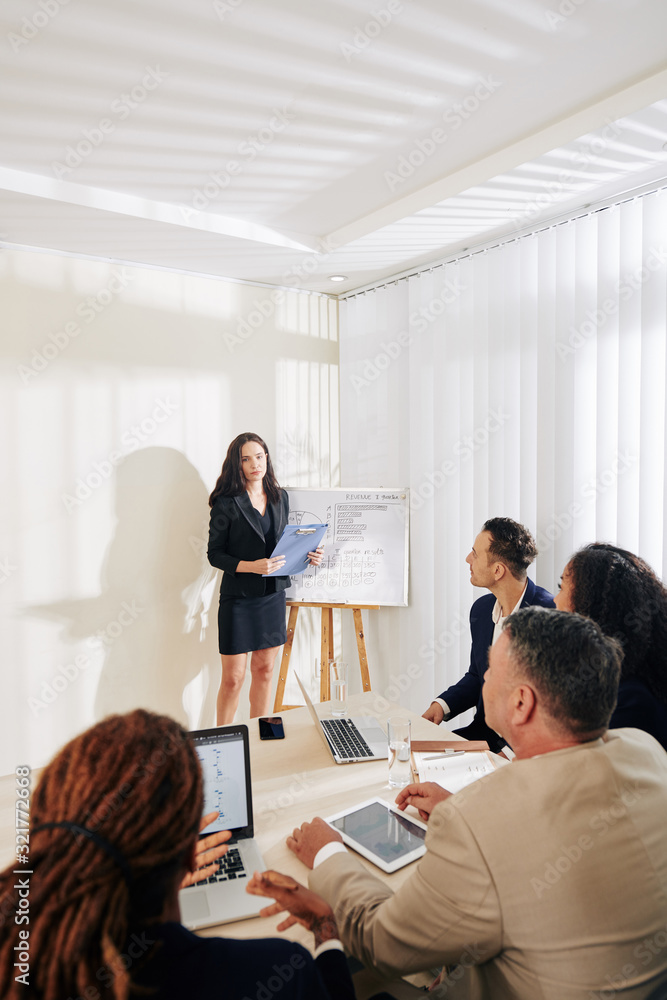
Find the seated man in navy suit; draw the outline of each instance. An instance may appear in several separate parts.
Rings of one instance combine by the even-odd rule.
[[[475,706],[477,710],[471,725],[453,731],[469,740],[486,740],[492,750],[497,752],[505,745],[504,740],[486,725],[482,695],[483,678],[488,664],[488,650],[500,635],[506,618],[521,607],[536,605],[547,607],[555,607],[552,594],[534,584],[527,576],[527,570],[538,554],[534,539],[524,526],[507,517],[497,517],[486,521],[465,561],[470,565],[470,579],[473,586],[489,589],[490,593],[476,600],[470,611],[470,625],[472,640],[470,667],[466,674],[431,703],[423,717],[437,724],[450,719]]]

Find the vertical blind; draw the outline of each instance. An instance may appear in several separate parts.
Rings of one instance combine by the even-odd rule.
[[[665,403],[667,306],[667,191],[655,191],[631,201],[606,208],[342,301],[341,306],[340,356],[341,402],[341,481],[349,486],[409,486],[411,490],[410,600],[408,609],[384,609],[367,623],[378,653],[376,686],[389,690],[410,665],[416,677],[401,697],[418,711],[466,669],[470,642],[466,615],[475,596],[464,560],[482,523],[491,516],[509,516],[525,524],[535,534],[540,554],[529,574],[552,591],[572,552],[592,540],[606,540],[640,553],[661,576],[667,568],[665,521]]]

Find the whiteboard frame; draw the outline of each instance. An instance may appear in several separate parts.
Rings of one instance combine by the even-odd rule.
[[[295,491],[328,494],[336,493],[353,494],[369,494],[396,493],[404,495],[406,508],[403,545],[403,572],[402,601],[382,601],[374,599],[367,599],[363,601],[348,600],[324,601],[317,601],[315,596],[309,601],[308,597],[295,597],[288,594],[287,599],[297,605],[310,603],[325,604],[342,607],[357,607],[367,605],[383,607],[408,607],[409,565],[410,493],[409,487],[322,487],[300,486],[295,485],[282,487],[290,494]]]

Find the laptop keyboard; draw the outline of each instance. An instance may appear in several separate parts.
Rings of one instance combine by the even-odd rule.
[[[374,754],[351,720],[347,719],[325,719],[321,721],[328,739],[338,755],[343,758],[356,759],[373,758]]]
[[[195,888],[210,883],[228,881],[237,879],[246,878],[248,873],[245,869],[239,850],[232,847],[227,852],[219,861],[217,870],[208,878],[194,884],[187,888]]]
[[[220,859],[217,871],[206,880],[210,883],[232,880],[239,878],[245,878],[247,875],[239,850],[235,848],[230,848],[226,854]]]

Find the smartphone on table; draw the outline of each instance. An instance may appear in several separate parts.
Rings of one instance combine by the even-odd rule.
[[[284,739],[284,728],[281,716],[274,716],[270,717],[259,717],[259,734],[261,740],[269,740]]]

